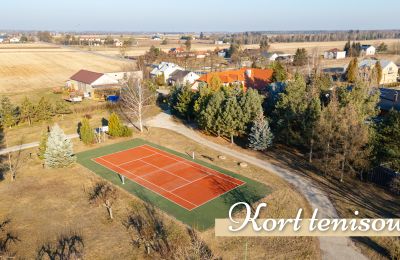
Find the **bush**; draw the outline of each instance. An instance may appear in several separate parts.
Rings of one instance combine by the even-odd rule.
[[[95,143],[96,137],[94,132],[92,128],[88,119],[86,118],[84,118],[81,123],[80,130],[79,132],[80,138],[84,144],[91,144]]]

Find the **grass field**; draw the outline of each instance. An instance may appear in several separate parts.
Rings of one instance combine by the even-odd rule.
[[[216,218],[226,218],[229,210],[230,206],[237,202],[242,201],[253,203],[263,198],[272,191],[271,189],[263,184],[223,169],[200,160],[195,160],[196,163],[208,167],[224,174],[228,175],[245,182],[246,184],[220,196],[190,211],[155,193],[143,187],[132,181],[128,180],[123,185],[119,176],[113,171],[98,164],[91,159],[146,144],[191,161],[193,160],[187,155],[179,153],[161,146],[156,145],[141,139],[136,139],[128,142],[115,144],[97,149],[84,152],[78,154],[78,162],[103,178],[108,180],[124,189],[145,201],[146,201],[159,208],[183,222],[193,227],[203,230],[212,227]]]
[[[117,60],[99,56],[93,54],[60,48],[54,48],[54,46],[35,44],[24,45],[23,43],[18,45],[4,45],[0,50],[0,94],[7,93],[24,93],[41,90],[47,90],[56,87],[64,86],[69,77],[81,69],[85,69],[102,72],[120,71],[122,66],[126,63]]]

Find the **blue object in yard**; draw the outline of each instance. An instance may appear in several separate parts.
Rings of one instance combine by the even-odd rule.
[[[114,103],[118,102],[119,98],[119,96],[108,96],[107,99],[107,101]]]

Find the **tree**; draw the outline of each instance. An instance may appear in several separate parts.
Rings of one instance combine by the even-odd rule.
[[[170,257],[171,249],[170,244],[168,240],[168,230],[162,218],[157,213],[155,209],[148,205],[136,205],[132,210],[132,211],[124,222],[124,225],[130,233],[132,240],[132,244],[139,248],[143,247],[145,254],[150,255],[157,253],[161,259],[173,259]]]
[[[15,181],[16,179],[16,177],[19,172],[22,165],[24,159],[22,155],[22,151],[20,147],[16,152],[9,152],[7,153],[8,163],[8,170],[10,174],[11,178],[11,181]],[[21,139],[20,145],[24,144],[23,143]]]
[[[257,90],[253,89],[248,89],[246,92],[240,91],[238,95],[236,95],[236,98],[238,98],[241,111],[242,111],[242,130],[243,132],[249,128],[253,122],[256,117],[261,113],[263,113],[263,107],[262,109],[263,100],[263,96],[260,95]]]
[[[297,73],[294,80],[288,83],[283,93],[280,93],[274,112],[276,133],[280,134],[275,136],[280,138],[288,144],[302,144],[304,141],[303,135],[305,132],[305,116],[309,103],[307,96],[307,86],[304,77]]]
[[[65,260],[82,259],[84,254],[84,239],[79,233],[75,232],[70,232],[63,234],[59,235],[56,241],[50,241],[45,243],[38,249],[37,258],[39,260],[49,259],[52,260]]]
[[[200,39],[204,39],[204,33],[202,31],[200,34]]]
[[[278,61],[274,61],[269,67],[273,70],[272,80],[275,82],[283,82],[287,80],[287,73],[286,69],[283,64]]]
[[[272,145],[273,135],[269,126],[268,121],[264,117],[262,113],[260,113],[255,119],[252,127],[249,134],[248,139],[248,147],[251,149],[259,151],[263,151],[270,147]]]
[[[376,134],[373,143],[373,160],[376,165],[385,165],[389,167],[398,172],[400,172],[400,111],[391,110],[388,114],[384,116],[382,121],[376,125],[375,130]]]
[[[4,97],[1,99],[0,106],[1,104],[0,111],[0,119],[1,125],[5,128],[10,128],[15,125],[18,121],[18,109],[13,105],[8,97]]]
[[[36,105],[35,114],[35,120],[38,121],[45,121],[49,120],[53,117],[54,113],[52,104],[44,97],[42,97],[39,101],[37,107]]]
[[[62,115],[62,117],[66,114],[71,114],[72,112],[71,108],[70,107],[67,103],[68,102],[62,101],[64,100],[60,100],[55,103],[54,112],[57,114]]]
[[[76,161],[76,158],[73,151],[73,146],[71,140],[67,138],[62,129],[56,124],[50,129],[50,130],[47,142],[47,146],[46,151],[44,155],[45,159],[45,165],[50,168],[61,168],[69,166]]]
[[[15,253],[11,252],[10,249],[11,244],[13,244],[17,243],[21,241],[18,237],[13,231],[9,230],[9,225],[11,224],[11,220],[9,219],[3,220],[5,221],[0,222],[0,258],[9,259],[14,258],[15,254]]]
[[[344,48],[345,53],[346,51],[346,56],[350,56],[350,52],[351,46],[350,40],[348,40],[345,45]]]
[[[108,134],[113,137],[127,137],[132,135],[132,131],[126,126],[124,126],[120,120],[119,116],[115,113],[112,113],[108,121]]]
[[[32,120],[35,115],[35,108],[32,102],[26,97],[25,98],[21,104],[20,109],[20,117],[22,121],[26,121],[30,124],[28,125],[32,125]]]
[[[208,84],[211,89],[215,91],[215,90],[219,90],[223,84],[220,78],[217,74],[213,74],[211,77],[209,84]]]
[[[51,34],[49,33],[51,32],[45,31],[39,31],[38,33],[37,31],[37,36],[39,40],[39,41],[48,42],[52,42],[52,38],[53,38]]]
[[[42,160],[46,159],[45,158],[45,153],[47,148],[47,144],[49,132],[47,131],[43,132],[42,131],[41,138],[39,143],[38,152],[38,157]]]
[[[161,45],[168,45],[168,40],[167,39],[163,39],[163,42],[162,40]]]
[[[191,117],[193,113],[192,99],[194,95],[193,91],[191,90],[190,85],[184,85],[177,88],[176,98],[176,102],[171,108],[173,113],[174,113],[183,118],[186,118],[189,122]]]
[[[307,64],[308,60],[308,55],[306,49],[302,48],[301,49],[297,49],[294,57],[293,64],[295,66],[303,66]]]
[[[88,118],[83,118],[81,122],[80,130],[79,132],[80,138],[84,144],[89,145],[87,144],[92,144],[96,141],[96,137],[94,132],[91,126]]]
[[[268,40],[268,38],[267,37],[263,38],[260,42],[260,50],[263,51],[268,51],[270,47]]]
[[[186,51],[190,52],[191,51],[192,43],[191,37],[188,37],[185,43]]]
[[[376,49],[378,53],[382,53],[387,51],[388,50],[388,46],[383,42],[376,48],[378,49]]]
[[[214,133],[215,134],[220,135],[219,130],[219,123],[220,125],[219,116],[220,114],[222,109],[222,105],[225,99],[225,95],[223,91],[215,91],[210,98],[208,103],[205,109],[201,111],[198,120],[199,127],[210,133]]]
[[[243,113],[235,96],[231,96],[226,99],[223,103],[222,109],[219,120],[220,118],[221,123],[216,125],[220,126],[219,127],[218,132],[221,134],[230,138],[232,145],[234,142],[233,137],[238,135],[243,132],[243,128],[244,123],[242,119],[243,119]]]
[[[346,71],[346,77],[347,81],[351,83],[355,83],[358,80],[359,76],[358,62],[357,58],[353,58],[350,62],[348,67]]]
[[[98,182],[92,189],[92,190],[89,195],[89,199],[90,203],[96,204],[98,205],[102,205],[106,208],[109,215],[110,219],[113,219],[113,215],[112,206],[117,197],[117,192],[115,188],[111,185],[105,182]]]
[[[132,78],[130,78],[124,86],[121,91],[120,101],[124,112],[131,121],[132,122],[138,122],[140,132],[143,132],[143,122],[144,116],[149,107],[155,103],[155,97],[154,93],[149,89],[148,85],[141,82]]]
[[[372,78],[373,82],[375,78],[377,85],[379,85],[381,83],[383,75],[382,67],[380,61],[377,61],[374,67],[373,68],[373,80]]]

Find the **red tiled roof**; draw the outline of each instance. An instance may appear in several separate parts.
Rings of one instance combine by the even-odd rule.
[[[243,82],[245,88],[251,87],[252,88],[261,88],[271,82],[273,71],[272,69],[267,69],[243,68],[239,70],[234,70],[221,72],[209,73],[202,76],[197,80],[203,82],[210,83],[213,76],[218,76],[222,82],[226,84],[238,82]],[[249,78],[246,73],[247,69],[251,71],[251,75]]]
[[[99,73],[86,70],[81,70],[69,78],[72,80],[73,80],[87,84],[91,84],[105,74],[101,73]]]

